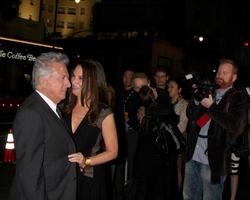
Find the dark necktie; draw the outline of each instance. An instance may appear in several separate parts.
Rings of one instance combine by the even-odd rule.
[[[60,119],[62,119],[62,114],[60,109],[59,106],[56,106],[56,111]]]
[[[56,111],[59,117],[61,123],[62,121],[62,123],[67,130],[69,132],[71,131],[69,130],[67,125],[66,125],[64,120],[63,117],[61,110],[59,106],[56,106]]]

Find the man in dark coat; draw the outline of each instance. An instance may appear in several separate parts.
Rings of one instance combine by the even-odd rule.
[[[60,117],[60,113],[57,109],[57,104],[65,98],[66,90],[70,87],[69,76],[66,65],[68,64],[68,57],[60,53],[49,52],[41,54],[36,60],[33,67],[32,85],[35,90],[25,101],[16,115],[13,126],[16,149],[16,172],[10,194],[10,200],[44,200],[48,199],[59,200],[74,200],[76,197],[76,168],[75,164],[68,161],[68,155],[75,152],[75,146],[68,131]]]
[[[220,62],[215,79],[216,84],[220,87],[215,92],[215,98],[210,94],[208,97],[204,96],[200,102],[194,99],[190,101],[187,110],[187,115],[189,119],[190,127],[189,131],[187,133],[187,151],[186,156],[187,162],[185,168],[185,173],[183,195],[185,200],[190,199],[205,199],[218,200],[222,199],[223,184],[227,174],[230,172],[231,162],[231,147],[236,141],[238,136],[241,135],[246,127],[247,121],[247,99],[245,94],[233,88],[233,84],[237,78],[237,66],[232,60],[224,59]]]

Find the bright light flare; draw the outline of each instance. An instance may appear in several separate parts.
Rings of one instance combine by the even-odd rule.
[[[201,43],[202,42],[204,41],[204,37],[200,36],[199,35],[198,39]]]

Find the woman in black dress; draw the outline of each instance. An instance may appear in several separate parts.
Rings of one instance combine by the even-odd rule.
[[[69,101],[65,109],[66,113],[65,119],[72,132],[72,136],[74,139],[78,153],[69,155],[69,161],[78,163],[79,167],[77,170],[78,180],[77,195],[77,200],[107,200],[107,179],[109,176],[106,172],[106,163],[116,158],[118,149],[116,129],[114,119],[113,112],[108,105],[109,99],[107,90],[108,89],[103,68],[100,63],[92,60],[78,61],[72,74],[71,81],[72,86],[69,92]]]

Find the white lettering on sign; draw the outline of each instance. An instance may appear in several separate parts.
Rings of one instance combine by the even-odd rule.
[[[36,56],[35,58],[32,54],[29,54],[27,55],[28,61],[35,61],[36,60]]]
[[[0,58],[5,58],[6,57],[6,53],[2,50],[0,50]]]
[[[0,58],[6,58],[16,60],[20,60],[27,61],[25,60],[33,62],[37,59],[36,58],[34,55],[30,54],[25,55],[19,52],[15,52],[9,51],[5,52],[4,50],[0,50]]]
[[[7,57],[11,59],[20,60],[26,60],[26,56],[25,56],[20,53],[14,53],[10,51],[10,52],[7,53]]]

